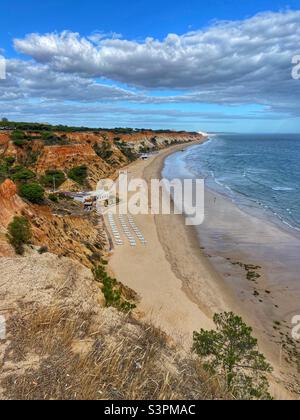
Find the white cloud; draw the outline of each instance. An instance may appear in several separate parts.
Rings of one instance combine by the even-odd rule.
[[[46,34],[29,34],[23,39],[13,40],[16,50],[30,57],[32,61],[18,60],[7,60],[8,78],[0,83],[0,100],[4,102],[37,98],[47,101],[103,102],[112,103],[123,101],[149,104],[178,103],[207,103],[225,105],[257,104],[265,106],[265,118],[277,118],[277,112],[287,116],[299,116],[299,93],[300,83],[291,78],[291,58],[300,51],[300,11],[287,11],[278,13],[263,13],[243,21],[219,22],[203,30],[190,32],[183,35],[171,34],[161,41],[150,37],[141,42],[123,39],[120,34],[95,32],[90,37],[83,37],[76,33],[67,32]],[[164,113],[164,118],[188,118],[182,114],[171,115],[171,109],[169,114]],[[249,115],[245,118],[261,119],[259,114]],[[189,118],[202,118],[202,116],[189,113]],[[166,91],[163,96],[157,94],[157,89]],[[119,88],[120,84],[130,87]]]
[[[281,13],[263,13],[244,21],[232,22],[221,22],[205,30],[188,33],[184,35],[169,34],[162,42],[149,37],[143,42],[139,42],[120,39],[100,39],[96,45],[89,39],[81,37],[78,33],[65,32],[42,35],[31,34],[22,39],[16,39],[14,43],[17,50],[32,57],[38,62],[47,63],[53,68],[59,71],[80,73],[86,76],[103,77],[145,88],[191,89],[207,87],[212,83],[247,82],[255,81],[263,77],[274,78],[274,72],[284,80],[290,78],[290,62],[299,47],[300,31],[300,11],[289,11]]]

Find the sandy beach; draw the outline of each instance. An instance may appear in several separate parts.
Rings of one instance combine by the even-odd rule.
[[[189,348],[192,342],[192,332],[202,327],[210,329],[213,325],[211,319],[212,313],[209,309],[210,305],[206,304],[201,307],[178,275],[178,270],[181,264],[173,264],[173,252],[171,261],[162,243],[163,239],[161,236],[163,227],[169,230],[171,219],[175,218],[173,225],[179,227],[176,231],[172,229],[172,242],[178,242],[179,237],[188,242],[188,238],[184,234],[182,224],[177,225],[176,219],[180,216],[162,216],[144,215],[139,215],[134,218],[149,244],[145,247],[139,246],[133,249],[128,243],[115,249],[110,260],[110,267],[116,276],[122,283],[136,291],[141,300],[138,309],[142,316],[156,325],[184,347]],[[160,178],[161,167],[166,156],[175,151],[179,147],[175,147],[163,152],[145,162],[140,161],[129,167],[129,177],[143,178],[147,179],[154,178]],[[199,264],[200,274],[194,266],[194,273],[206,282],[210,282],[210,277],[216,275],[203,258],[203,262]],[[185,256],[181,251],[181,260],[185,266],[184,257],[188,258],[189,249],[187,245]],[[222,308],[223,302],[218,305],[213,293],[211,298],[214,302],[214,306]],[[195,251],[197,245],[195,236]]]
[[[247,280],[243,281],[241,273],[237,271],[238,282],[232,288],[232,282],[225,281],[222,271],[216,269],[217,257],[209,254],[206,248],[200,246],[201,236],[194,227],[186,227],[184,216],[171,214],[167,216],[139,215],[135,217],[135,221],[147,240],[149,245],[132,248],[128,243],[121,247],[116,247],[111,256],[109,264],[110,269],[121,282],[136,291],[140,299],[138,307],[139,316],[161,328],[182,348],[187,350],[191,347],[193,331],[213,328],[212,318],[215,313],[231,310],[241,315],[254,329],[255,334],[259,340],[260,347],[275,368],[274,377],[282,379],[281,373],[282,359],[278,344],[270,335],[270,331],[266,326],[271,322],[267,318],[270,314],[268,307],[261,303],[263,310],[258,311],[253,302],[252,291]],[[128,167],[129,177],[143,178],[148,182],[154,178],[160,178],[165,159],[171,154],[186,147],[181,145],[163,151],[146,161],[139,161]],[[220,264],[225,262],[233,270],[232,262],[241,261],[249,264],[253,262],[236,252],[225,254]],[[277,386],[277,378],[272,381],[272,390],[277,398],[288,398],[289,395],[282,386]],[[228,201],[219,196],[218,206],[225,211],[233,212]],[[281,293],[278,288],[272,291],[272,302],[279,300],[284,305],[288,305],[288,299],[282,300],[275,293]],[[205,206],[213,206],[214,196],[208,192]],[[276,231],[268,230],[268,234],[277,235]],[[285,307],[281,307],[281,311],[285,312]],[[284,370],[293,373],[284,366]],[[229,258],[234,258],[230,263]]]

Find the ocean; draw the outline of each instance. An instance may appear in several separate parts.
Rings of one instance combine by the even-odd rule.
[[[224,281],[245,304],[251,303],[256,312],[277,310],[275,315],[284,318],[286,307],[299,311],[300,293],[300,167],[300,135],[249,135],[227,134],[213,136],[204,144],[191,146],[183,151],[174,153],[166,159],[162,174],[166,179],[204,178],[206,186],[205,199],[205,219],[202,225],[194,227],[199,239],[199,245],[212,264],[222,276]],[[246,280],[244,270],[237,270],[234,262],[261,266],[263,276],[257,286]],[[274,299],[276,293],[280,293],[282,305]],[[267,296],[265,290],[272,291],[272,295]],[[260,299],[255,298],[254,294],[260,293]],[[264,300],[265,304],[260,306],[260,300]],[[245,286],[248,291],[245,295]]]
[[[296,231],[300,231],[300,135],[258,135],[225,134],[212,136],[210,140],[202,145],[192,146],[183,153],[171,156],[166,163],[164,173],[166,177],[184,176],[200,178],[205,178],[206,186],[210,189],[225,195],[245,210],[260,212],[287,226]]]

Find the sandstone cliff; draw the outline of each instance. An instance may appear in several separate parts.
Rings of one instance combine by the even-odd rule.
[[[97,256],[101,256],[107,247],[107,241],[101,219],[83,213],[80,207],[76,215],[70,215],[68,214],[60,215],[53,213],[48,206],[39,206],[26,203],[17,195],[17,189],[15,184],[11,180],[7,180],[0,185],[0,256],[10,256],[14,255],[14,251],[7,241],[6,237],[7,227],[16,215],[23,215],[29,220],[32,228],[32,244],[39,246],[46,246],[52,252],[58,255],[68,256],[83,263],[86,267],[91,267],[93,259]]]
[[[201,135],[195,133],[177,132],[156,132],[149,130],[124,132],[100,130],[93,132],[61,132],[53,134],[55,142],[63,144],[48,145],[43,136],[36,133],[25,132],[28,140],[19,145],[11,139],[11,133],[0,133],[0,160],[9,157],[14,157],[16,165],[22,165],[35,173],[38,180],[47,170],[62,170],[67,178],[69,169],[80,166],[85,165],[89,171],[86,186],[80,185],[69,179],[59,188],[64,191],[78,191],[84,188],[94,188],[101,178],[113,176],[116,171],[130,162],[130,154],[149,150],[159,150],[177,142],[188,142],[202,139]],[[53,205],[36,206],[24,201],[17,195],[17,187],[12,181],[7,179],[0,187],[0,256],[9,256],[14,254],[6,239],[6,228],[15,215],[23,214],[29,219],[32,227],[34,245],[44,246],[54,253],[74,258],[89,267],[93,265],[93,259],[104,254],[108,246],[104,229],[101,220],[85,214],[78,208],[64,211],[64,206],[68,208],[68,203],[62,202],[59,210]]]

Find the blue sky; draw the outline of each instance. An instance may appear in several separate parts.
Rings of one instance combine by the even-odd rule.
[[[7,61],[7,79],[0,81],[0,115],[11,119],[93,126],[122,126],[219,131],[267,132],[300,132],[299,102],[300,82],[291,79],[292,56],[300,53],[300,13],[299,1],[264,0],[247,2],[234,0],[186,1],[118,1],[110,2],[87,0],[46,0],[42,2],[34,0],[12,0],[1,5],[0,26],[0,47]]]

